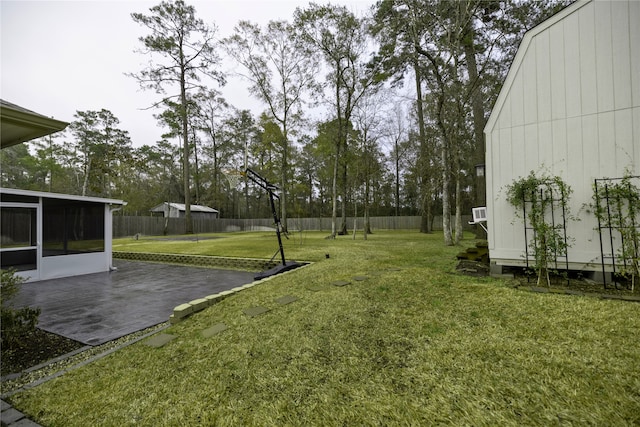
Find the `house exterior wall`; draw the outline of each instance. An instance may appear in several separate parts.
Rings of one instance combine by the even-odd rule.
[[[640,2],[632,0],[609,1],[594,0],[575,3],[525,35],[506,80],[485,128],[487,196],[490,259],[500,265],[523,265],[525,242],[522,220],[515,217],[513,208],[506,200],[506,187],[530,172],[559,176],[573,188],[570,209],[581,221],[568,224],[567,233],[574,241],[569,253],[570,268],[580,270],[597,270],[602,266],[596,219],[585,205],[592,202],[593,179],[622,177],[626,170],[640,176],[640,24]]]

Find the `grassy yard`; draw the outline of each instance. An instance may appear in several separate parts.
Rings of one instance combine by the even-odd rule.
[[[10,399],[15,406],[45,426],[202,425],[294,425],[472,425],[476,426],[543,425],[636,425],[640,424],[640,304],[583,297],[531,293],[513,289],[507,281],[456,275],[454,255],[461,249],[442,247],[442,236],[403,232],[378,232],[365,241],[351,236],[325,241],[325,233],[308,233],[285,240],[287,258],[317,262],[239,293],[164,331],[178,337],[162,348],[151,348],[140,342]],[[115,250],[152,251],[269,258],[276,249],[274,236],[266,233],[237,233],[197,242],[116,240]],[[243,308],[264,306],[272,310],[253,319],[245,316]],[[229,329],[208,339],[201,331],[223,322]],[[297,296],[298,300],[282,307],[275,300],[285,295]],[[342,288],[331,284],[339,280],[352,282]],[[366,276],[366,280],[352,280],[356,276]]]

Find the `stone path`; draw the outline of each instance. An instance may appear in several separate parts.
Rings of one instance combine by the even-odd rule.
[[[2,426],[13,427],[41,427],[40,425],[28,419],[23,413],[12,407],[12,405],[7,402],[0,400],[0,421]]]

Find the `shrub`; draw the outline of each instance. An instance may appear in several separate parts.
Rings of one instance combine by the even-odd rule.
[[[17,345],[22,338],[35,330],[41,310],[38,308],[25,307],[21,308],[14,308],[10,303],[18,293],[20,285],[24,282],[24,279],[15,274],[15,270],[1,270],[0,286],[1,310],[1,334],[0,334],[3,351],[12,349]]]

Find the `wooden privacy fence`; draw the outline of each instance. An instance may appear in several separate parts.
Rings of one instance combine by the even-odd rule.
[[[184,234],[185,230],[184,218],[172,218],[114,215],[113,220],[113,237],[129,237],[137,234],[151,236]],[[257,219],[229,219],[225,218],[213,219],[207,219],[193,218],[194,233],[217,233],[224,232],[274,230],[273,218]],[[377,229],[394,230],[420,230],[421,216],[387,216],[385,217],[370,217],[370,224],[373,232]],[[301,230],[306,231],[331,231],[331,218],[289,218],[287,222],[288,230],[293,231]],[[434,230],[442,230],[442,217],[436,216],[433,223]],[[463,215],[463,223],[466,229],[472,229],[467,223],[471,220],[471,215]],[[354,218],[347,218],[348,229],[352,232],[354,225]],[[357,220],[357,229],[362,231],[364,220],[360,216]]]

